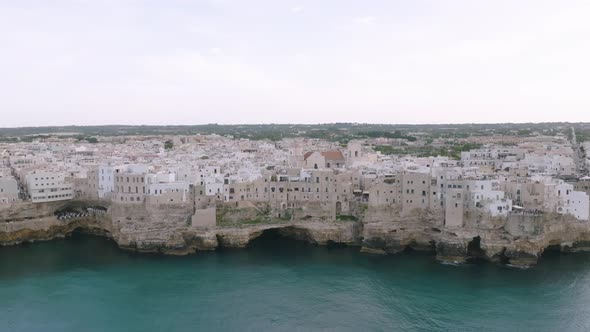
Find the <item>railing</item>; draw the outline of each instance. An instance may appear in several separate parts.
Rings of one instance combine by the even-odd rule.
[[[545,212],[542,210],[534,209],[530,210],[526,210],[522,209],[524,210],[514,211],[510,211],[509,213],[513,215],[526,215],[539,216],[544,214]]]
[[[83,218],[92,216],[103,215],[107,213],[107,211],[101,209],[87,208],[85,212],[76,212],[72,211],[62,212],[56,212],[56,216],[58,220],[69,220]]]

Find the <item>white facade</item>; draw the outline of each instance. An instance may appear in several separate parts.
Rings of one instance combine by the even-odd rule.
[[[584,192],[574,191],[573,185],[561,182],[556,183],[550,183],[546,184],[545,199],[545,210],[556,213],[573,215],[578,219],[588,221],[590,217],[590,200],[588,195]]]
[[[174,197],[183,202],[186,202],[188,197],[189,197],[190,187],[189,183],[185,182],[169,182],[167,183],[154,183],[148,184],[148,191],[147,189],[148,196],[159,196]]]
[[[205,195],[210,196],[214,196],[221,195],[223,192],[223,186],[224,186],[222,182],[206,182],[205,185]]]
[[[28,193],[33,203],[50,202],[55,201],[68,200],[74,198],[73,187],[72,183],[66,183],[64,172],[37,171],[26,176],[26,181]]]
[[[492,216],[505,216],[509,214],[512,209],[512,200],[506,198],[505,192],[501,190],[494,190],[494,183],[490,180],[481,180],[477,181],[465,181],[466,189],[469,194],[468,198],[469,208],[482,208]]]
[[[18,199],[18,186],[17,182],[14,178],[10,177],[0,177],[0,204],[8,204],[16,202]]]
[[[107,197],[110,193],[114,192],[115,181],[114,180],[114,171],[115,167],[111,166],[99,166],[97,175],[98,179],[98,197],[103,198]]]
[[[573,191],[570,198],[570,203],[567,208],[566,213],[573,215],[579,220],[583,220],[588,221],[590,218],[590,200],[588,195],[585,192]]]

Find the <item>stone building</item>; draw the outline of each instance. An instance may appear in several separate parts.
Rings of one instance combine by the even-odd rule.
[[[335,169],[342,168],[346,166],[346,161],[342,152],[338,151],[328,151],[322,152],[315,151],[311,152],[307,152],[304,156],[304,168],[323,169]]]
[[[18,184],[15,178],[9,177],[0,177],[0,204],[9,204],[14,203],[18,201]]]

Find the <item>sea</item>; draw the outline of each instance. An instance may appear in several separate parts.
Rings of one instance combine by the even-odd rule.
[[[355,247],[319,247],[274,236],[263,236],[246,249],[220,250],[179,257],[121,251],[112,240],[76,234],[65,239],[0,248],[0,331],[278,331],[590,331],[590,255],[547,253],[535,268],[520,269],[483,262],[455,265],[440,264],[430,253],[408,252],[392,256],[363,254]]]

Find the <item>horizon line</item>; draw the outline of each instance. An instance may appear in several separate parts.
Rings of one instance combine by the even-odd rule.
[[[26,126],[0,127],[0,130],[26,129],[33,128],[57,128],[78,127],[82,128],[87,127],[180,127],[203,126],[209,126],[213,125],[222,126],[270,126],[274,125],[285,126],[314,126],[337,125],[348,125],[403,126],[438,126],[461,125],[500,125],[504,124],[517,125],[561,124],[590,124],[590,122],[575,122],[567,121],[557,122],[550,121],[546,122],[474,122],[440,123],[381,123],[359,122],[347,122],[305,123],[207,123],[185,124],[95,124],[89,124],[79,125],[75,124],[59,125]]]

